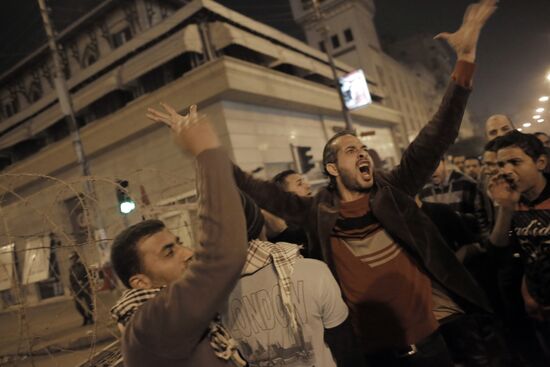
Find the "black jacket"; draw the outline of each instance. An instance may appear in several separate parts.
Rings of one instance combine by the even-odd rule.
[[[437,228],[416,204],[413,198],[433,173],[444,153],[457,137],[463,114],[470,91],[451,81],[439,109],[432,119],[420,132],[403,154],[400,164],[388,173],[374,172],[374,183],[370,196],[370,206],[374,215],[385,229],[416,261],[432,280],[442,285],[459,305],[466,310],[490,311],[490,306],[482,291],[445,243]],[[235,179],[239,188],[248,193],[262,207],[287,221],[304,227],[308,235],[309,251],[310,256],[321,259],[327,263],[335,275],[330,248],[330,236],[339,212],[340,202],[337,192],[324,188],[312,198],[302,198],[282,190],[276,184],[256,179],[234,166]]]

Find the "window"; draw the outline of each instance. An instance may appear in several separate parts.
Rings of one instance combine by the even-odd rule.
[[[326,49],[324,41],[320,41],[319,44],[319,48],[322,52],[326,52]]]
[[[376,69],[379,77],[380,82],[382,87],[385,87],[386,85],[384,73],[383,69],[378,65],[376,65]]]
[[[2,111],[1,111],[3,115],[7,118],[11,117],[12,116],[18,112],[18,106],[15,100],[6,100],[1,104]]]
[[[347,43],[353,42],[354,38],[351,28],[350,30],[349,28],[344,31],[344,36]]]
[[[39,100],[42,96],[42,89],[40,84],[38,83],[40,82],[33,82],[30,87],[29,89],[30,99],[29,103],[35,102]]]
[[[91,65],[96,62],[99,58],[99,54],[97,49],[91,44],[89,45],[88,45],[84,51],[82,59],[82,66],[87,67]]]
[[[127,42],[131,39],[132,39],[132,33],[129,27],[127,27],[123,29],[123,30],[112,35],[113,46],[116,48]]]
[[[312,9],[313,5],[313,0],[301,0],[302,8],[305,11]],[[317,1],[319,4],[325,1],[326,0],[317,0]]]
[[[332,36],[331,37],[331,43],[333,48],[335,49],[339,47],[340,47],[340,43],[338,35],[334,35]]]

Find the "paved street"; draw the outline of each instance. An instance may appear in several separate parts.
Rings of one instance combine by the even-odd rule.
[[[90,354],[90,349],[93,344],[95,349],[99,350],[116,339],[118,333],[114,324],[107,312],[118,296],[117,292],[104,291],[97,294],[97,306],[96,317],[97,321],[95,325],[81,326],[83,320],[75,308],[73,299],[69,297],[59,297],[25,309],[28,321],[28,332],[24,324],[20,323],[19,310],[13,309],[0,313],[0,324],[2,328],[0,335],[0,366],[15,366],[15,356],[20,356],[17,366],[38,366],[72,366],[87,359]],[[33,363],[28,355],[29,350],[33,351]]]

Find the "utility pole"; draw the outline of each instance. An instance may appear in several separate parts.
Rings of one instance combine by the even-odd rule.
[[[353,126],[351,118],[349,111],[346,106],[344,97],[341,90],[339,86],[339,82],[336,68],[332,54],[332,49],[331,45],[329,41],[329,28],[326,24],[324,16],[321,11],[318,0],[311,0],[314,8],[317,21],[321,24],[321,33],[325,46],[325,50],[333,76],[334,81],[338,92],[341,104],[342,112],[343,117],[345,122],[345,126],[347,130],[353,130]]]
[[[62,62],[52,24],[50,19],[49,10],[46,5],[45,0],[38,0],[38,2],[45,30],[47,35],[49,48],[50,48],[54,65],[54,83],[60,106],[70,131],[73,147],[83,176],[89,177],[91,175],[88,161],[84,151],[79,130],[75,116],[71,97],[67,88],[66,81],[63,73]],[[88,197],[86,201],[91,210],[92,217],[95,221],[96,230],[103,230],[104,227],[101,215],[95,204],[96,196],[94,184],[91,180],[85,180],[84,185],[85,191]]]

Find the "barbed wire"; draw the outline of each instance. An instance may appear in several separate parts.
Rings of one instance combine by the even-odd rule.
[[[60,365],[83,366],[119,366],[121,362],[119,346],[120,333],[109,311],[123,291],[123,287],[114,276],[112,268],[100,247],[106,243],[111,243],[118,232],[145,217],[161,217],[166,219],[167,228],[175,233],[182,233],[189,238],[194,239],[196,219],[196,204],[177,198],[195,188],[192,173],[167,171],[154,168],[143,168],[124,174],[123,178],[130,181],[132,190],[120,186],[119,177],[99,176],[64,178],[32,173],[0,173],[0,198],[4,203],[9,198],[8,205],[0,205],[0,284],[8,272],[11,276],[11,287],[0,291],[0,366],[56,366]],[[88,281],[87,296],[73,290],[71,283],[74,261],[68,258],[72,252],[76,252],[84,268]],[[136,211],[125,218],[117,209],[116,190],[125,191],[136,204]],[[98,210],[106,219],[103,237],[96,237],[97,227],[94,210]],[[96,197],[89,196],[84,188],[87,182],[94,182]],[[87,313],[92,315],[93,323],[82,327],[79,322]],[[33,181],[33,187],[21,190],[21,183]],[[148,198],[141,197],[140,186],[145,187]],[[8,256],[3,249],[10,244],[14,244]],[[43,272],[39,280],[30,279],[37,272]]]

